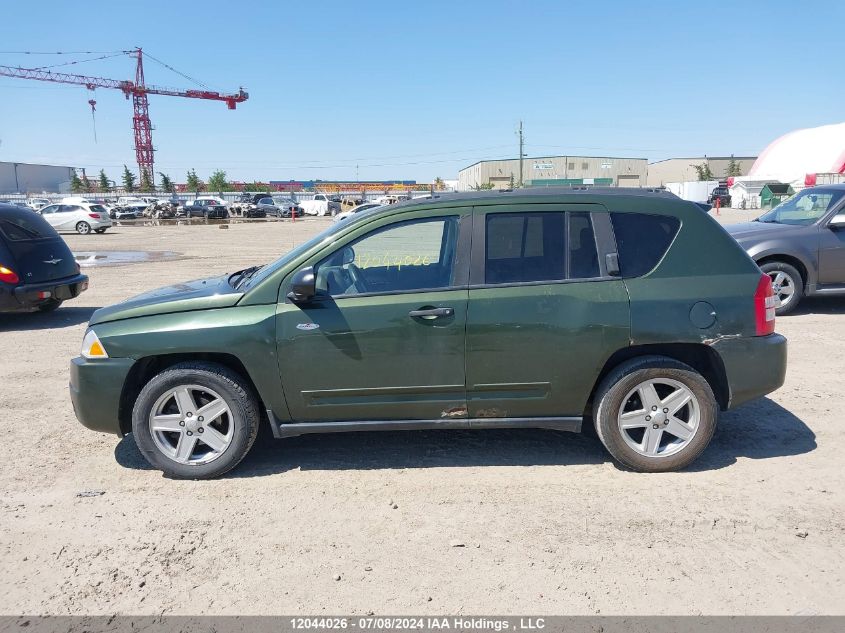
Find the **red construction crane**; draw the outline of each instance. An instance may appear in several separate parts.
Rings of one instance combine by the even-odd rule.
[[[146,173],[151,183],[154,181],[154,149],[152,141],[152,127],[149,115],[148,94],[220,101],[225,102],[230,110],[235,109],[237,104],[248,100],[248,94],[242,88],[235,94],[224,94],[208,90],[177,90],[147,85],[144,80],[143,55],[141,47],[125,53],[137,59],[135,81],[112,79],[54,72],[38,68],[27,68],[4,66],[0,65],[0,76],[28,79],[84,86],[90,90],[97,88],[121,89],[127,99],[132,98],[133,104],[133,123],[136,157],[141,178]],[[93,110],[96,103],[93,99],[89,101]]]

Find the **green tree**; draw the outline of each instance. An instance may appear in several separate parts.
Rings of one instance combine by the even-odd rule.
[[[142,170],[139,191],[147,193],[154,191],[154,185],[149,173],[147,170]]]
[[[160,180],[160,187],[163,192],[170,193],[175,193],[175,185],[169,176],[163,172],[159,172]]]
[[[473,188],[475,191],[492,190],[494,187],[493,183],[488,182],[480,185],[476,184]]]
[[[89,193],[92,191],[92,186],[90,181],[85,173],[83,173],[82,181],[83,189],[84,192]]]
[[[135,191],[136,177],[128,168],[125,164],[124,169],[122,177],[123,186],[126,192],[130,193]]]
[[[434,186],[435,190],[441,191],[445,188],[445,184],[442,178],[438,176],[434,180]]]
[[[269,191],[270,187],[268,183],[263,182],[259,181],[254,181],[249,183],[245,183],[243,186],[243,191],[252,192],[260,192]]]
[[[710,168],[709,162],[705,162],[698,165],[690,165],[696,170],[699,181],[711,181],[716,179],[712,172]]]
[[[515,177],[513,173],[510,175],[509,188],[512,190],[516,188],[515,181]]]
[[[70,184],[71,191],[74,193],[80,193],[83,189],[83,183],[76,172],[74,171]]]
[[[219,192],[230,191],[231,187],[226,178],[226,172],[222,170],[215,170],[212,174],[208,182],[208,188],[210,191]]]
[[[98,185],[101,192],[108,192],[110,188],[109,181],[106,174],[102,168],[99,173],[98,180]]]
[[[742,176],[742,170],[740,165],[735,159],[732,154],[726,171],[726,176],[731,177]]]
[[[196,193],[204,188],[204,184],[202,180],[198,177],[194,169],[187,172],[186,182],[188,191]]]

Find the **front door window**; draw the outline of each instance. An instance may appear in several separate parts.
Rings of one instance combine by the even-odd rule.
[[[383,294],[442,289],[453,286],[454,265],[458,228],[458,217],[454,216],[405,222],[377,230],[338,250],[317,264],[315,268],[318,292],[335,298],[370,293]]]

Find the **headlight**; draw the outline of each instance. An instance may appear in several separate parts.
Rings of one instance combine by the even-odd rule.
[[[81,356],[87,359],[108,358],[108,354],[94,331],[90,329],[85,334],[82,344]]]

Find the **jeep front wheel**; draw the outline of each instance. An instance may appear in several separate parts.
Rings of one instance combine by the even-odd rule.
[[[138,448],[150,464],[172,477],[183,479],[206,479],[220,476],[235,467],[249,451],[257,435],[259,420],[258,405],[250,387],[242,377],[223,366],[212,363],[188,363],[176,364],[153,377],[141,391],[133,407],[132,428]]]

